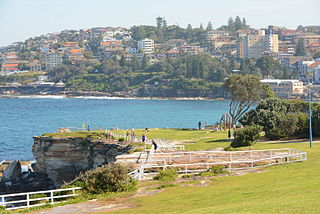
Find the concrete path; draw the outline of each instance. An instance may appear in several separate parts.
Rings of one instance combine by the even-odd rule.
[[[100,200],[94,199],[89,201],[76,204],[72,204],[56,207],[43,210],[40,211],[32,212],[32,214],[69,214],[88,213],[103,212],[116,210],[128,208],[132,208],[134,206],[126,204],[115,201]]]

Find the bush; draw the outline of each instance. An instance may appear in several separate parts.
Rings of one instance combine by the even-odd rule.
[[[191,178],[193,176],[190,174],[186,174],[181,176],[183,177],[181,178]]]
[[[118,141],[121,142],[125,141],[125,138],[121,137],[123,138],[119,138]]]
[[[260,136],[260,132],[262,131],[262,127],[257,125],[251,125],[253,126],[248,126],[242,129],[234,131],[234,137],[235,137],[231,145],[233,147],[251,146],[258,140]]]
[[[164,170],[160,170],[159,174],[153,178],[155,179],[153,180],[158,180],[166,182],[167,181],[175,181],[177,179],[178,175],[177,171],[174,169],[168,169]]]
[[[229,173],[227,172],[229,171],[225,170],[225,166],[221,165],[215,165],[211,167],[211,171],[216,175],[225,173]]]
[[[131,177],[127,174],[130,170],[128,166],[113,163],[91,170],[87,171],[74,180],[71,184],[76,184],[81,187],[86,191],[91,194],[96,194],[108,192],[116,192],[129,191],[134,190],[136,185],[136,181]]]
[[[215,165],[213,166],[207,171],[202,172],[197,175],[199,176],[215,176],[219,174],[224,174],[229,173],[225,168],[223,165]]]

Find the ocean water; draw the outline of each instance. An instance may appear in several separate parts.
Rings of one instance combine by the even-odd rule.
[[[92,130],[101,127],[105,129],[109,129],[113,127],[118,127],[123,129],[134,128],[196,128],[199,120],[211,124],[218,121],[223,113],[227,112],[229,102],[225,101],[193,100],[148,100],[126,99],[110,99],[88,98],[58,98],[0,98],[0,160],[33,160],[32,152],[33,136],[41,135],[42,133],[53,132],[62,127],[81,127],[83,123],[88,124]]]

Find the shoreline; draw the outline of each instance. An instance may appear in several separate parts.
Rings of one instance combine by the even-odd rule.
[[[83,96],[63,95],[0,95],[0,98],[14,98],[27,99],[31,98],[52,99],[94,99],[119,100],[179,100],[184,101],[193,100],[214,101],[226,101],[226,99],[222,98],[214,98],[194,97],[131,97],[111,96]]]

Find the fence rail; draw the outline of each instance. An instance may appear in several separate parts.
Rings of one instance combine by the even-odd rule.
[[[292,149],[288,148],[284,149],[257,150],[239,151],[230,152],[226,151],[216,151],[182,152],[160,153],[154,153],[154,159],[149,159],[148,162],[142,162],[138,169],[135,172],[134,177],[141,179],[146,175],[156,174],[159,169],[176,168],[178,173],[193,173],[207,171],[214,165],[222,165],[231,172],[236,170],[253,169],[275,165],[284,164],[303,161],[307,160],[307,153]],[[174,163],[174,159],[180,161],[185,159],[187,163]],[[185,157],[173,157],[178,155],[176,154],[187,156]],[[207,159],[210,160],[207,162],[200,162]],[[218,155],[215,157],[212,155],[214,154]],[[209,157],[204,155],[211,155]],[[195,158],[194,155],[198,155]]]
[[[77,196],[76,190],[80,190],[82,188],[80,187],[75,187],[73,188],[59,189],[43,191],[28,192],[22,193],[8,194],[4,195],[0,195],[0,206],[4,206],[8,210],[20,209],[33,207],[40,206],[48,204],[52,204],[60,202],[61,201],[57,201],[57,199],[65,199],[65,198]]]

